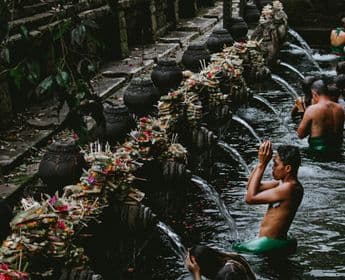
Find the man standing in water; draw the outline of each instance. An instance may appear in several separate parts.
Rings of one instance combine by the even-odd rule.
[[[330,37],[331,49],[332,53],[333,53],[340,57],[338,58],[342,61],[345,61],[345,17],[344,15],[341,19],[341,24],[342,26],[332,30],[331,33]]]
[[[262,178],[265,170],[272,157],[272,146],[270,141],[265,141],[259,148],[258,156],[259,160],[258,164],[250,175],[247,186],[246,202],[249,204],[269,204],[268,209],[261,223],[259,234],[259,238],[242,243],[235,244],[234,249],[242,252],[265,253],[270,253],[279,250],[293,251],[297,244],[294,238],[288,237],[287,233],[303,197],[303,188],[297,178],[298,169],[301,163],[300,154],[298,148],[293,146],[287,145],[278,147],[277,154],[274,156],[272,173],[275,180],[267,182],[262,182]]]
[[[317,80],[311,85],[312,97],[312,105],[308,107],[297,130],[298,137],[303,138],[309,135],[309,148],[311,152],[324,155],[336,154],[340,150],[343,139],[344,115],[344,111],[341,105],[332,101],[326,86],[323,80]]]

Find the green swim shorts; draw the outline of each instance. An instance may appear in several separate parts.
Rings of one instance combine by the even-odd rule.
[[[261,237],[241,243],[236,243],[233,245],[233,249],[238,252],[244,252],[256,254],[265,254],[272,253],[278,251],[284,251],[291,252],[295,250],[297,246],[297,240],[289,235],[287,239],[274,239],[266,237]]]

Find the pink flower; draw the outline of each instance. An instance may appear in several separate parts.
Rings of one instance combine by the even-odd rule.
[[[4,270],[8,270],[8,268],[9,268],[7,264],[0,264],[0,269]]]
[[[64,222],[60,220],[58,220],[57,223],[57,227],[63,230],[67,229],[66,228],[66,226]]]
[[[89,176],[87,179],[90,184],[91,182],[91,184],[95,182],[95,178],[93,176]]]
[[[67,212],[69,209],[68,205],[62,205],[55,207],[57,211],[58,210],[60,212]]]
[[[49,199],[49,203],[52,205],[54,205],[57,201],[58,199],[55,195],[53,196]]]

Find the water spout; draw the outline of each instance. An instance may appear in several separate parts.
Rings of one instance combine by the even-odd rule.
[[[250,170],[247,164],[243,158],[235,148],[231,147],[228,143],[221,141],[217,142],[218,146],[228,153],[236,162],[240,163],[247,173],[248,175],[250,174]]]
[[[256,133],[254,130],[246,121],[239,117],[235,115],[232,117],[232,121],[233,120],[237,122],[247,128],[250,132],[257,140],[259,143],[260,145],[262,141],[261,139]]]
[[[306,78],[305,77],[300,71],[291,65],[287,63],[283,62],[280,62],[280,64],[278,64],[287,68],[295,73],[302,79]]]
[[[222,199],[220,197],[218,193],[213,186],[211,186],[208,182],[201,178],[197,176],[193,175],[191,180],[205,192],[209,198],[211,198],[216,204],[219,211],[225,219],[230,229],[230,236],[231,240],[237,240],[238,236],[238,234],[235,221],[234,220],[230,214]]]
[[[183,244],[182,243],[180,238],[169,226],[164,223],[160,221],[157,225],[158,229],[164,233],[169,239],[169,243],[170,247],[179,258],[183,261],[185,260],[187,254],[187,250]]]
[[[294,30],[290,28],[288,29],[288,33],[298,41],[302,47],[303,48],[309,52],[311,55],[312,51],[312,50],[306,41],[302,38],[300,34],[299,34]]]
[[[285,80],[279,76],[275,74],[272,74],[271,77],[274,81],[285,89],[286,89],[289,94],[296,99],[299,97],[299,96],[296,90]]]
[[[277,116],[279,117],[280,115],[279,113],[268,100],[261,96],[254,94],[253,97],[253,99],[259,102],[264,105],[269,109]]]
[[[318,63],[317,62],[314,58],[312,54],[305,49],[297,45],[291,43],[287,43],[288,46],[294,49],[300,50],[302,52],[306,55],[309,60],[315,67],[320,73],[322,70]]]

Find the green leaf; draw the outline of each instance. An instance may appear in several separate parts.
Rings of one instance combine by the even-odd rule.
[[[64,21],[64,22],[54,28],[52,32],[53,37],[53,41],[56,41],[60,39],[70,30],[71,26],[71,22],[69,21]]]
[[[1,49],[0,55],[0,59],[4,61],[5,63],[9,64],[10,62],[10,53],[8,48],[5,48]]]
[[[28,72],[28,77],[27,75],[28,80],[30,83],[35,85],[39,82],[40,74],[40,65],[37,61],[34,61],[26,63],[27,70]]]
[[[28,28],[27,30],[26,26],[22,25],[20,27],[19,33],[20,31],[20,36],[21,34],[22,38],[28,40],[30,36],[29,33]]]
[[[12,78],[15,85],[17,89],[20,89],[21,87],[21,83],[23,79],[24,75],[24,73],[22,67],[17,66],[17,67],[10,69],[9,74],[10,77]]]
[[[81,24],[74,28],[71,33],[72,44],[75,45],[79,45],[81,48],[85,40],[86,36],[86,26]]]
[[[50,75],[41,82],[36,89],[37,94],[41,95],[42,94],[50,89],[53,85],[53,81],[54,81],[52,76]]]
[[[84,98],[86,94],[84,91],[82,92],[78,92],[76,96],[78,100],[80,100],[84,99]]]
[[[70,82],[70,77],[68,73],[64,71],[61,70],[60,69],[55,77],[55,79],[58,85],[62,87],[68,87],[68,86]]]

